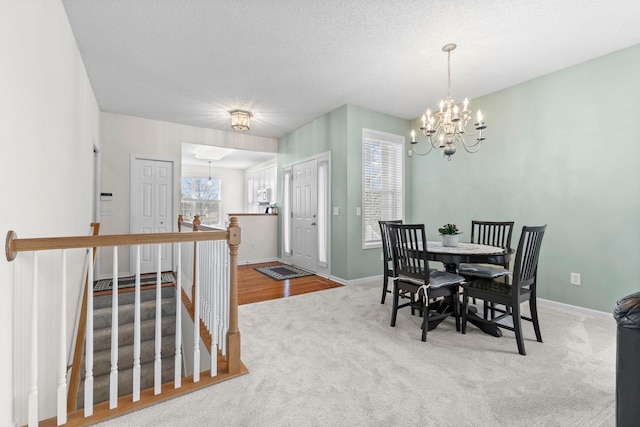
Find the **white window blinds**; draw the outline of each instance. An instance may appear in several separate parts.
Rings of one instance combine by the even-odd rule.
[[[367,129],[363,129],[363,150],[362,155],[363,163],[362,167],[363,173],[363,248],[380,246],[381,241],[378,221],[404,219],[404,160],[403,153],[404,141],[403,137]]]

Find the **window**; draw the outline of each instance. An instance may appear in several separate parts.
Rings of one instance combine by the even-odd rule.
[[[363,248],[380,247],[381,243],[380,231],[378,221],[404,219],[404,137],[371,130],[363,128],[362,158],[363,184],[362,194],[363,198],[363,217]]]
[[[181,191],[182,195],[181,202],[181,213],[185,221],[192,221],[195,215],[199,215],[202,224],[213,225],[221,225],[220,191],[221,187],[221,180],[217,178],[212,178],[212,185],[207,185],[208,178],[192,177],[182,177],[181,182]]]
[[[291,187],[292,167],[283,169],[283,207],[282,211],[283,219],[283,255],[288,256],[292,255],[291,248],[291,206]]]

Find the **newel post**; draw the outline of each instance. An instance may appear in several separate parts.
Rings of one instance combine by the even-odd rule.
[[[181,229],[182,223],[184,219],[182,214],[179,214],[178,218],[178,222],[177,226],[178,232],[181,232]]]
[[[241,240],[241,230],[237,217],[231,217],[228,229],[228,242],[230,254],[230,290],[229,323],[229,329],[227,335],[228,365],[229,369],[229,373],[238,373],[241,369],[241,361],[240,354],[241,350],[240,341],[240,332],[238,328],[238,298],[237,275],[237,260],[238,250]]]

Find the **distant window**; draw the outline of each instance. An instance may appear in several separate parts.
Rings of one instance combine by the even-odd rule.
[[[362,182],[363,210],[362,216],[363,228],[363,248],[377,247],[381,246],[381,239],[378,221],[404,219],[404,160],[403,153],[404,141],[403,137],[367,129],[363,129],[362,156],[362,164],[363,178]]]
[[[209,179],[198,177],[182,177],[181,182],[181,213],[185,221],[192,221],[195,215],[199,215],[202,224],[215,225],[221,225],[221,180],[217,178],[212,178],[211,185],[207,185]]]

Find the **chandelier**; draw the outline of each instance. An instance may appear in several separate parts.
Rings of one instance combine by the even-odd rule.
[[[420,129],[430,145],[427,152],[421,153],[412,148],[412,153],[423,156],[440,147],[443,155],[450,161],[452,156],[456,151],[456,144],[461,145],[468,152],[472,154],[480,150],[483,139],[483,131],[486,127],[481,111],[477,111],[476,121],[474,125],[476,131],[469,134],[466,128],[472,112],[468,107],[470,102],[465,98],[462,104],[456,104],[451,95],[451,75],[450,58],[451,52],[456,48],[456,44],[451,43],[443,46],[442,50],[448,54],[448,87],[447,98],[440,101],[438,112],[432,113],[429,108],[421,119],[422,125]],[[411,143],[414,147],[417,143],[415,131],[411,130]],[[477,136],[475,142],[465,142],[465,136]]]
[[[228,112],[231,116],[231,126],[234,130],[243,131],[250,130],[250,118],[253,116],[250,112],[242,110],[233,110]]]
[[[211,162],[210,160],[208,161],[209,167],[209,177],[207,183],[206,181],[206,186],[212,186],[213,184],[212,178],[211,175]]]

